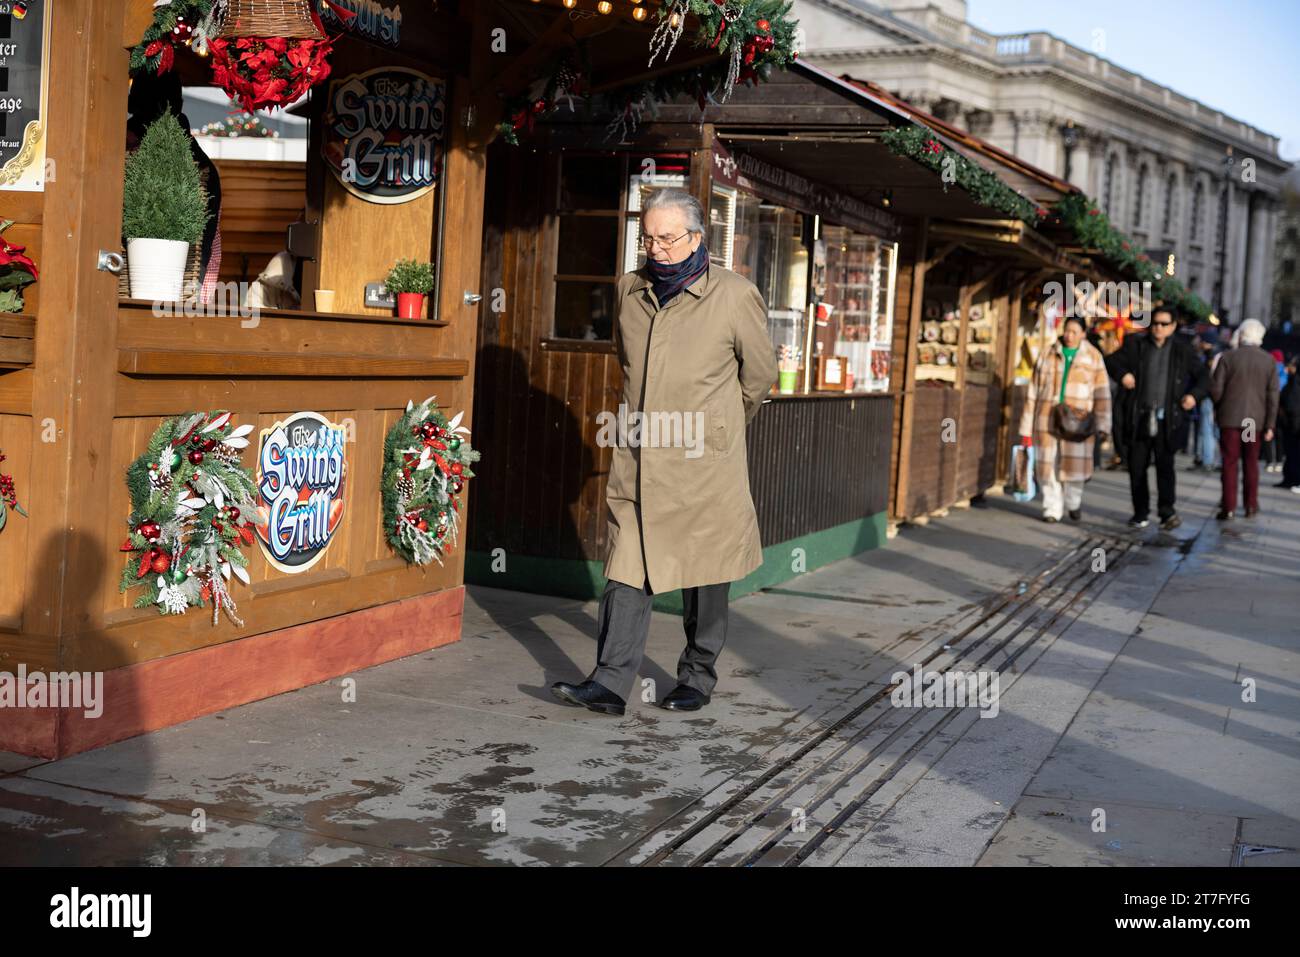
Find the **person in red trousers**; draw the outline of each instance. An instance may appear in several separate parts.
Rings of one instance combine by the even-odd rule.
[[[1259,461],[1261,442],[1271,441],[1276,423],[1279,401],[1279,380],[1275,362],[1261,347],[1265,333],[1264,325],[1256,319],[1247,319],[1240,328],[1238,347],[1220,356],[1211,379],[1211,397],[1216,407],[1216,418],[1220,428],[1223,466],[1222,477],[1222,497],[1217,518],[1221,521],[1233,519],[1237,504],[1238,461],[1242,464],[1245,514],[1248,519],[1259,511],[1258,496]]]

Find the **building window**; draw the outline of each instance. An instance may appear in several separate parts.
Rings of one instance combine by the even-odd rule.
[[[1199,240],[1203,213],[1204,185],[1203,181],[1198,180],[1195,185],[1193,195],[1190,230],[1190,240],[1195,241]]]
[[[1113,210],[1112,204],[1116,189],[1117,157],[1112,153],[1107,160],[1104,173],[1103,194],[1103,209],[1108,217],[1112,216]]]
[[[568,151],[561,157],[556,214],[558,238],[554,277],[555,291],[554,337],[567,339],[610,340],[614,318],[614,298],[616,281],[625,272],[637,268],[644,254],[640,246],[640,212],[646,195],[657,188],[686,186],[687,154],[587,154]]]
[[[1178,184],[1175,173],[1170,173],[1167,182],[1164,200],[1164,207],[1162,221],[1162,233],[1166,236],[1171,235],[1174,229],[1176,221],[1176,214],[1175,197]]]
[[[1137,180],[1134,198],[1132,224],[1134,228],[1140,228],[1143,220],[1143,206],[1145,198],[1146,186],[1148,175],[1148,168],[1145,164],[1140,168]]]

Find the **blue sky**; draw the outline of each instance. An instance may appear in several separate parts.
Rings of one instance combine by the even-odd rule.
[[[1281,138],[1280,151],[1285,159],[1300,160],[1300,0],[1091,0],[1087,2],[1057,0],[968,0],[968,19],[974,26],[998,34],[1045,30],[1085,50],[1093,50],[1095,35],[1104,40],[1105,48],[1099,55]]]

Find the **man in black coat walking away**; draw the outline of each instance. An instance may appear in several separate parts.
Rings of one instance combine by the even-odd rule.
[[[1149,523],[1150,496],[1147,472],[1153,457],[1156,465],[1158,497],[1157,507],[1162,529],[1170,530],[1182,524],[1176,510],[1176,481],[1174,461],[1180,438],[1185,439],[1186,414],[1209,393],[1209,372],[1188,343],[1175,335],[1176,317],[1170,306],[1155,306],[1148,334],[1127,336],[1122,347],[1106,358],[1109,374],[1131,393],[1131,414],[1124,422],[1129,449],[1128,462],[1134,513],[1128,524],[1133,528],[1145,528]]]

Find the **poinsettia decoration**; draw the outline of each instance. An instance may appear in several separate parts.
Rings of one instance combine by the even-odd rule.
[[[28,514],[18,503],[14,481],[11,475],[0,473],[0,531],[2,531],[7,523],[9,509],[15,511],[26,518]],[[0,451],[0,464],[5,460],[6,456]]]
[[[412,564],[425,565],[453,552],[459,523],[460,494],[466,481],[475,475],[469,466],[481,457],[462,436],[468,436],[469,430],[460,424],[463,412],[448,421],[433,404],[434,396],[417,405],[409,401],[404,414],[390,430],[385,441],[383,474],[381,480],[384,525],[389,542],[395,551]]]
[[[232,576],[248,584],[247,561],[240,549],[253,544],[254,534],[245,516],[256,516],[255,481],[251,471],[241,466],[242,450],[248,446],[252,425],[233,426],[228,411],[188,414],[166,420],[152,436],[147,450],[127,469],[127,482],[131,497],[130,534],[119,550],[131,555],[121,577],[120,591],[139,586],[145,589],[134,607],[157,605],[161,614],[182,614],[190,607],[212,603],[214,626],[223,610],[232,623],[242,627],[228,584]]]
[[[281,37],[214,38],[210,44],[213,57],[213,81],[248,112],[288,105],[303,96],[311,87],[327,78],[331,72],[328,60],[333,41],[329,39],[293,39]]]
[[[38,279],[39,275],[36,265],[25,253],[26,246],[12,244],[0,236],[0,312],[20,313],[25,305],[21,290]],[[5,220],[0,223],[0,234],[4,233],[13,224],[13,220]]]
[[[220,6],[219,0],[155,0],[153,20],[140,41],[131,51],[130,68],[133,74],[145,72],[157,75],[165,74],[173,68],[177,51],[184,47],[191,47],[202,56],[207,54],[209,41],[218,34]]]

